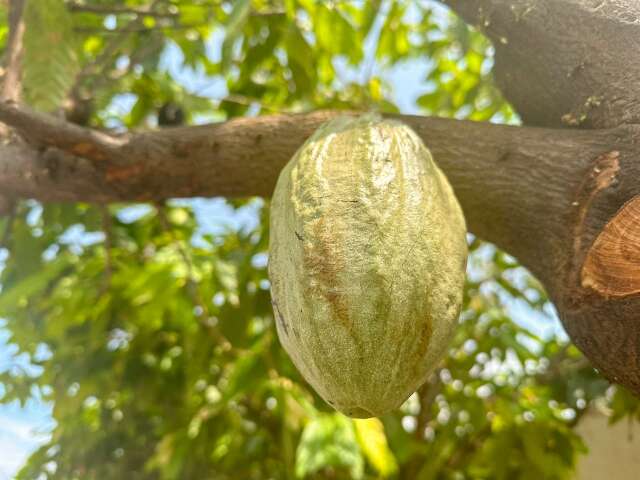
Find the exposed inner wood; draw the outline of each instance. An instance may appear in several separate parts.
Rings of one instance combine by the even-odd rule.
[[[582,269],[581,277],[582,287],[591,288],[607,297],[622,297],[640,293],[640,196],[636,196],[624,205],[616,215],[606,225],[589,250]]]

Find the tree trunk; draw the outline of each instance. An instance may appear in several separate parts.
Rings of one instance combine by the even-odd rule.
[[[640,161],[640,3],[630,0],[446,0],[466,21],[479,27],[493,40],[496,51],[495,71],[498,84],[524,120],[524,128],[433,118],[399,116],[419,133],[456,190],[471,231],[514,255],[544,283],[572,340],[606,376],[640,394]],[[0,120],[11,126],[29,142],[0,144],[0,192],[10,198],[35,198],[42,201],[86,201],[90,202],[159,200],[169,197],[270,195],[280,169],[318,125],[338,112],[319,112],[303,115],[282,115],[240,119],[218,124],[125,135],[116,137],[75,126],[6,102],[0,105]]]
[[[520,114],[525,124],[552,127],[570,126],[585,129],[627,127],[627,137],[610,142],[608,154],[591,157],[591,168],[567,178],[575,197],[570,205],[557,205],[556,213],[566,219],[566,225],[557,234],[553,225],[541,224],[545,232],[560,240],[543,253],[551,262],[545,274],[523,260],[542,279],[555,303],[564,325],[573,341],[608,378],[627,386],[640,396],[640,165],[639,159],[640,86],[640,2],[633,0],[482,0],[470,2],[466,0],[445,0],[468,23],[478,26],[492,39],[496,51],[495,70],[496,79],[503,93]],[[538,171],[540,162],[533,160],[529,167]],[[548,189],[547,183],[538,184],[538,191]],[[626,142],[631,149],[618,148]]]

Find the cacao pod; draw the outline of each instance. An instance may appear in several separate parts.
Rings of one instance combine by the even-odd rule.
[[[465,222],[461,209],[447,180],[418,136],[407,125],[368,114],[358,118],[339,117],[321,126],[297,152],[280,174],[272,200],[269,267],[274,315],[280,341],[302,375],[331,406],[352,417],[378,416],[397,407],[425,381],[445,352],[457,322],[462,300],[467,251]]]

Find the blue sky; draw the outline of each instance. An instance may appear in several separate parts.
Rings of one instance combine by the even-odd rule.
[[[52,429],[51,406],[34,399],[22,408],[18,404],[0,405],[0,480],[10,479],[32,451],[48,438],[47,432]],[[429,68],[428,64],[408,61],[388,71],[380,72],[393,86],[395,101],[402,113],[419,113],[415,105],[415,99],[425,92],[427,88],[426,75]],[[203,231],[215,233],[228,226],[234,227],[249,226],[256,221],[255,206],[247,208],[236,214],[220,199],[195,199],[187,201],[193,206]],[[162,61],[164,66],[189,89],[195,93],[217,99],[223,98],[226,92],[224,82],[213,82],[201,73],[180,69],[181,61],[181,53],[177,47],[169,47]],[[514,319],[532,329],[535,333],[545,336],[556,334],[564,336],[561,326],[553,314],[546,316],[534,313],[522,302],[515,301],[509,306]],[[0,330],[0,371],[7,369],[12,347],[6,343],[7,333]],[[122,115],[131,107],[131,96],[124,95],[114,109]],[[214,59],[217,55],[221,40],[220,36],[213,35],[209,50]],[[354,73],[345,69],[342,73],[346,78]],[[373,48],[368,47],[368,55],[372,54]],[[130,213],[134,218],[136,212],[134,208]]]
[[[48,433],[53,425],[50,406],[34,400],[29,402],[25,408],[20,408],[17,404],[5,405],[0,408],[0,480],[10,479],[17,470],[25,461],[29,453],[35,449],[40,444],[48,439]]]

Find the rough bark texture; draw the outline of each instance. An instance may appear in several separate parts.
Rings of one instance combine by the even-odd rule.
[[[487,34],[493,42],[496,52],[495,73],[498,84],[504,94],[520,114],[526,124],[551,127],[563,125],[600,128],[640,122],[640,1],[631,0],[443,0],[465,20]]]
[[[432,118],[401,116],[421,137],[454,188],[464,210],[470,230],[513,254],[545,284],[573,341],[608,378],[620,382],[640,395],[640,296],[637,290],[640,274],[640,207],[640,53],[640,3],[630,0],[446,0],[466,21],[481,28],[493,40],[496,50],[496,80],[528,126],[514,127]],[[0,119],[20,132],[30,144],[11,143],[0,146],[0,191],[4,196],[36,198],[43,201],[79,201],[156,200],[169,197],[270,195],[280,169],[315,128],[337,112],[320,112],[296,116],[287,115],[241,119],[219,124],[141,133],[114,138],[4,103],[0,105]]]
[[[640,81],[640,2],[633,0],[477,0],[444,0],[465,20],[481,29],[492,39],[496,50],[495,75],[499,86],[527,124],[549,127],[609,128],[626,126],[626,139],[610,142],[609,153],[593,159],[590,167],[568,179],[576,195],[570,209],[554,206],[558,214],[565,214],[566,226],[558,230],[543,221],[539,228],[556,239],[543,255],[549,257],[545,273],[527,264],[544,282],[572,339],[606,376],[631,388],[636,394],[640,394],[640,296],[636,287],[640,281],[640,210],[637,206],[640,168]],[[537,161],[531,161],[530,168],[538,171]],[[543,212],[533,211],[529,217],[539,217]],[[537,191],[547,190],[547,184],[538,185]],[[630,150],[618,148],[625,142]]]

